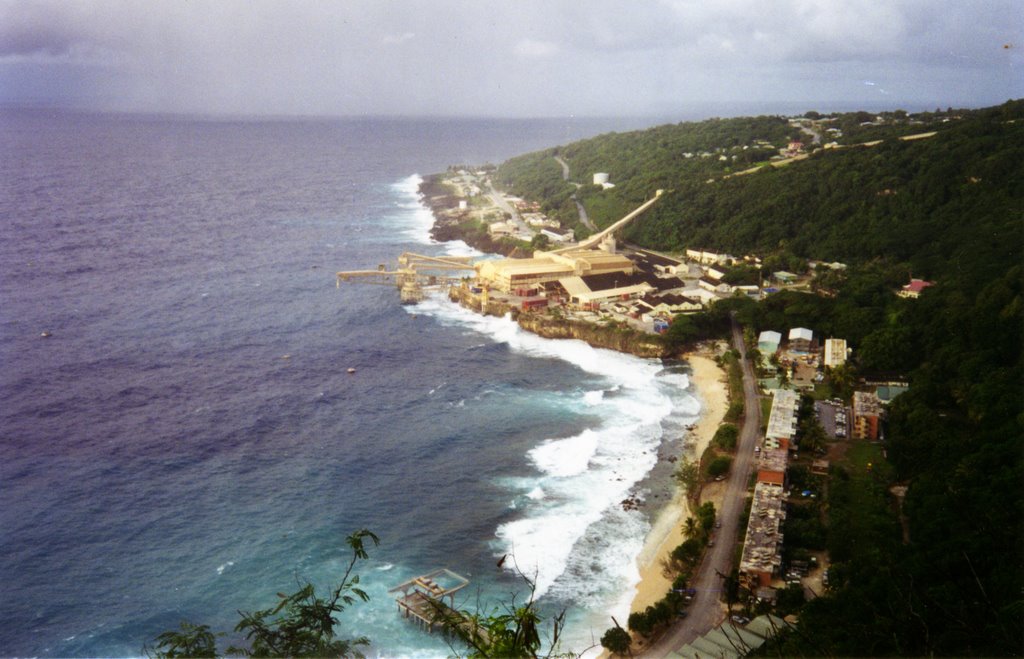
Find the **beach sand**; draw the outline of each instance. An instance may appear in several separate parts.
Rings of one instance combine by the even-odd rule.
[[[671,586],[672,579],[666,576],[664,567],[673,549],[685,540],[681,524],[691,513],[689,505],[682,490],[678,490],[673,499],[657,517],[645,541],[645,545],[638,558],[638,565],[641,576],[631,607],[632,612],[641,611],[663,598]],[[701,416],[692,434],[695,439],[695,454],[698,458],[707,447],[718,428],[728,407],[728,397],[725,373],[715,362],[711,352],[687,354],[685,358],[692,368],[691,381],[695,386],[702,403]]]

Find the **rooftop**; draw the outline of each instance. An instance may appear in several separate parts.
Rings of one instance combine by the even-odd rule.
[[[853,414],[856,416],[879,416],[882,412],[882,403],[878,396],[872,392],[868,392],[856,391],[853,397]]]
[[[779,389],[774,391],[774,396],[767,429],[766,437],[791,439],[796,430],[797,422],[797,413],[799,406],[799,395],[796,391]]]
[[[813,334],[812,330],[805,328],[801,328],[792,328],[789,332],[788,337],[790,341],[797,340],[805,340],[809,341],[813,339]]]
[[[781,548],[783,540],[781,525],[785,517],[785,495],[781,485],[759,482],[755,487],[739,570],[741,574],[752,572],[774,573],[781,567]]]

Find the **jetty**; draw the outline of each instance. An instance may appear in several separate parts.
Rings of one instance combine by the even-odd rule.
[[[432,632],[435,627],[443,626],[445,622],[455,622],[456,626],[463,627],[471,625],[470,620],[456,609],[454,603],[454,594],[469,585],[468,579],[446,568],[441,568],[424,575],[418,576],[390,589],[388,593],[400,593],[396,598],[398,610],[404,617],[413,619],[427,631]]]

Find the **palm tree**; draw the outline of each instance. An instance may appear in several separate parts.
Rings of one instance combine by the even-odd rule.
[[[694,517],[690,516],[685,519],[684,525],[684,530],[688,538],[689,537],[694,537],[696,533],[697,529],[697,521]]]

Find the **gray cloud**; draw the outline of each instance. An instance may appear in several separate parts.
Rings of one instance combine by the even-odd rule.
[[[67,103],[107,109],[258,114],[466,114],[512,116],[663,113],[679,107],[743,102],[930,106],[990,104],[1022,95],[1022,13],[1011,0],[936,3],[924,0],[699,0],[628,3],[609,0],[492,2],[371,0],[288,2],[249,0],[130,2],[126,0],[0,0],[0,104],[44,99]]]

